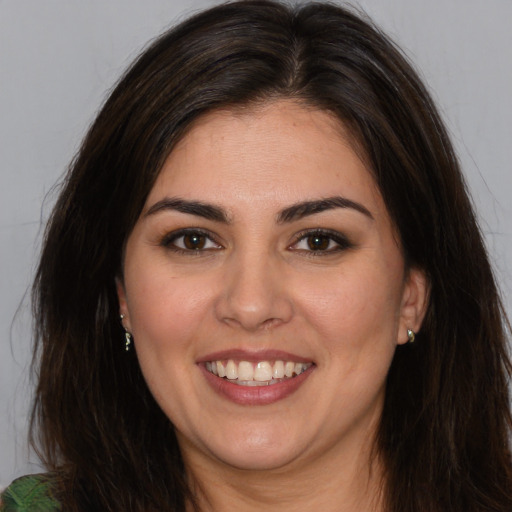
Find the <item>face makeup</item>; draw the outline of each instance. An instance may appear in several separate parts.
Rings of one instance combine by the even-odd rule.
[[[118,285],[121,313],[125,314],[124,325],[131,332],[139,363],[151,393],[175,427],[182,452],[189,465],[199,461],[252,470],[279,468],[316,462],[356,455],[373,435],[382,409],[386,376],[397,344],[407,342],[407,328],[415,328],[418,274],[412,269],[406,275],[400,247],[385,205],[370,173],[351,147],[340,123],[327,113],[284,100],[245,111],[216,111],[201,117],[169,155],[149,195],[143,211],[127,241],[123,279]]]

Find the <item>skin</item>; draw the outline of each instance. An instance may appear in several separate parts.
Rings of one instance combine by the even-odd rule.
[[[372,458],[372,443],[382,410],[386,376],[397,344],[407,343],[407,328],[420,329],[428,289],[422,271],[405,268],[400,245],[382,198],[371,175],[352,148],[341,124],[327,113],[284,100],[243,111],[216,111],[200,118],[166,160],[126,246],[123,280],[117,286],[125,328],[132,333],[138,358],[149,388],[160,406],[174,424],[190,481],[198,494],[201,510],[281,510],[285,509],[335,511],[380,510],[381,469],[378,457]],[[216,393],[196,363],[205,355],[234,348],[243,350],[280,349],[315,363],[310,375],[293,394],[268,405],[240,405]],[[287,222],[278,222],[278,214],[295,203],[340,196],[361,205],[369,214],[354,208],[333,208]],[[166,208],[148,214],[160,200],[178,198],[211,204],[225,211],[228,223]],[[201,250],[176,250],[190,239],[169,236],[182,228],[195,228],[209,233]],[[312,251],[307,233],[318,229],[329,230],[348,242],[339,243],[322,234],[323,250]]]

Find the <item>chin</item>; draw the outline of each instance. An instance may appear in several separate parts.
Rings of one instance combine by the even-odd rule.
[[[229,443],[224,439],[219,440],[217,446],[209,446],[209,451],[214,458],[230,466],[241,470],[256,471],[273,470],[289,465],[302,453],[301,444],[290,435],[285,434],[282,429],[275,435],[271,432],[251,431],[242,435],[242,432],[231,434]]]
[[[280,450],[262,450],[258,452],[230,453],[219,454],[217,458],[227,465],[239,470],[248,471],[268,471],[277,470],[281,468],[286,467],[296,459],[296,455],[289,452],[285,454]]]

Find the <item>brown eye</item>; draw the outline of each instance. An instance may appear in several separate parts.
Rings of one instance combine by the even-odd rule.
[[[306,240],[308,248],[313,251],[321,251],[326,250],[329,248],[331,240],[328,236],[322,235],[309,235]]]
[[[204,252],[221,249],[223,247],[215,242],[213,238],[209,233],[193,229],[184,229],[171,233],[162,240],[161,245],[168,249],[187,254],[198,254]]]
[[[206,244],[207,239],[205,235],[198,233],[190,233],[192,234],[187,234],[183,236],[183,244],[186,249],[191,250],[200,250],[204,248]]]
[[[336,231],[320,229],[318,230],[311,230],[298,234],[298,239],[290,248],[290,249],[299,251],[313,255],[326,255],[342,251],[351,248],[352,246],[351,242],[343,234]]]

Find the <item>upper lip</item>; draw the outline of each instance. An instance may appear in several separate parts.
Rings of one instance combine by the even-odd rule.
[[[280,350],[270,350],[272,349],[258,350],[230,349],[210,353],[197,359],[197,363],[204,363],[209,361],[236,360],[254,362],[279,360],[305,363],[313,361],[309,358],[305,357]]]

